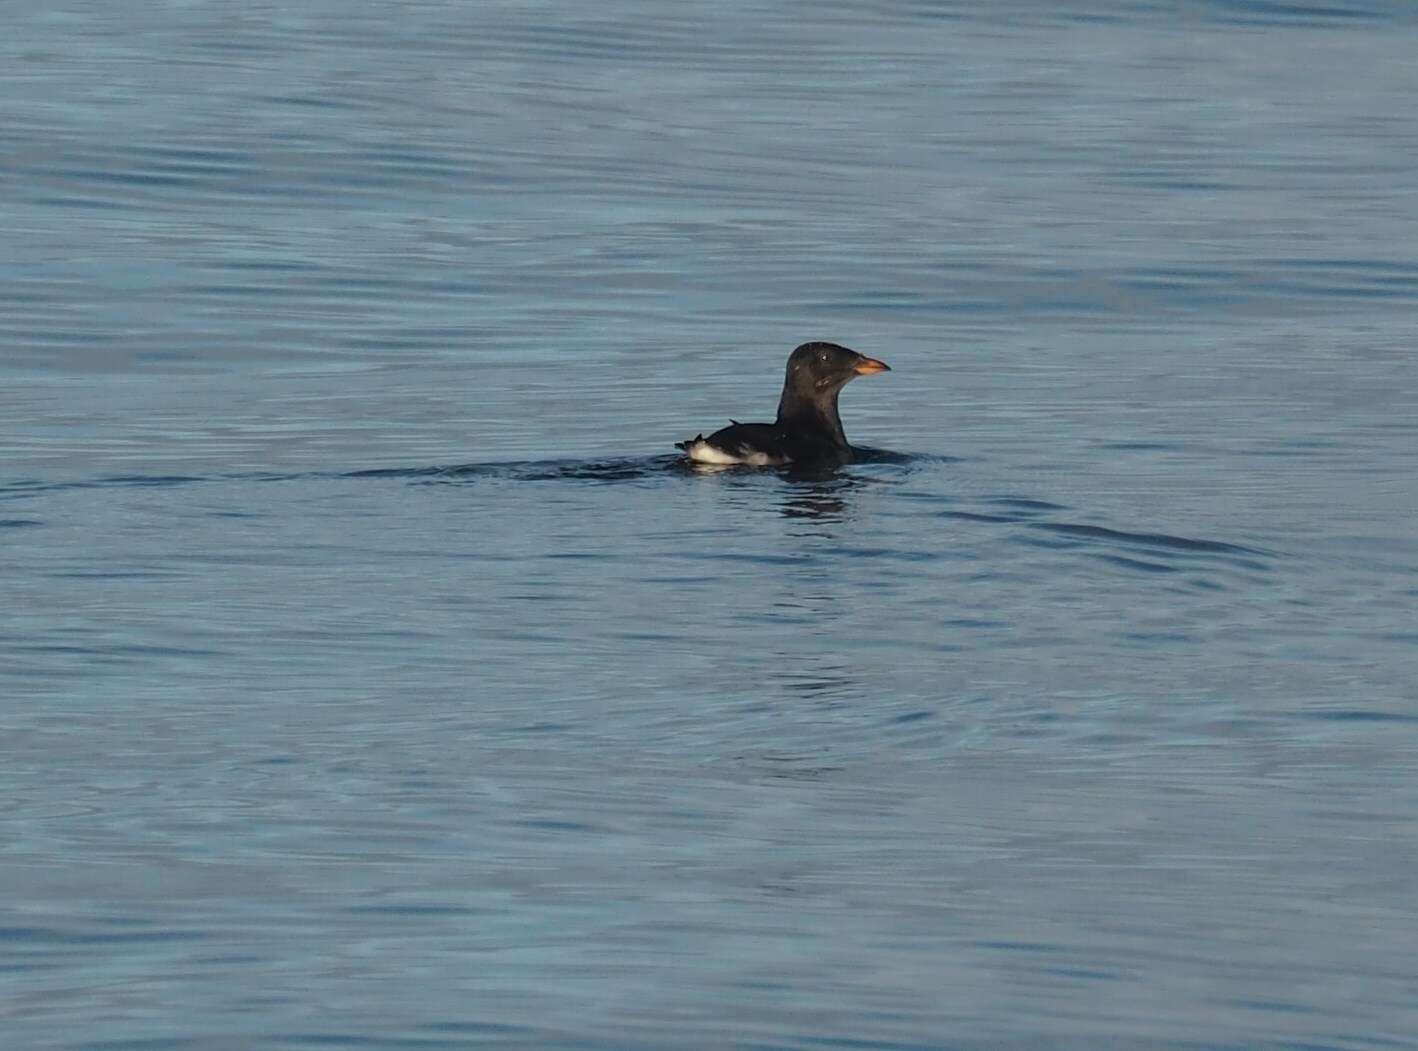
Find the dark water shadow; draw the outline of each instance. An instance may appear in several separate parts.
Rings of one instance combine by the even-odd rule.
[[[856,460],[849,465],[770,468],[695,464],[678,454],[596,459],[563,459],[296,473],[252,472],[203,475],[120,475],[91,479],[56,481],[31,478],[0,482],[0,500],[22,500],[60,491],[109,488],[132,489],[169,488],[202,484],[360,480],[387,480],[426,485],[460,485],[487,481],[588,483],[600,485],[669,483],[676,479],[716,476],[732,488],[758,488],[768,483],[784,518],[836,520],[850,513],[853,493],[888,484],[899,499],[931,504],[925,515],[988,527],[1013,527],[1009,542],[1036,548],[1077,551],[1112,568],[1131,573],[1162,574],[1224,563],[1235,569],[1268,572],[1279,554],[1259,547],[1162,531],[1130,531],[1080,520],[1079,510],[1028,495],[941,493],[901,484],[914,475],[960,462],[956,458],[858,447]],[[18,528],[42,524],[37,518],[0,518],[0,528]]]
[[[87,479],[52,480],[29,477],[0,482],[0,499],[23,499],[44,493],[105,488],[162,488],[226,482],[278,482],[350,479],[389,479],[423,483],[459,483],[488,479],[522,481],[578,481],[610,483],[694,475],[705,471],[677,453],[638,457],[489,462],[448,465],[378,468],[347,471],[274,472],[237,472],[202,475],[119,475]],[[834,478],[861,464],[884,464],[904,466],[951,462],[948,458],[904,454],[879,449],[859,448],[857,464],[817,469],[731,467],[716,469],[758,475],[774,475],[805,480]]]
[[[633,457],[586,460],[513,461],[414,468],[384,468],[346,472],[337,477],[356,479],[403,479],[415,482],[452,484],[485,480],[624,482],[672,474],[683,458],[672,453],[653,457]]]
[[[845,465],[813,465],[772,468],[731,465],[725,466],[696,464],[677,453],[642,457],[621,457],[593,460],[576,459],[479,463],[430,467],[384,468],[346,472],[337,476],[348,478],[399,478],[428,483],[453,483],[488,479],[530,481],[560,481],[621,482],[651,478],[718,474],[746,477],[779,477],[794,481],[828,481],[849,476],[854,468],[865,465],[885,465],[907,467],[955,462],[952,458],[901,453],[867,447],[857,447],[855,462]]]
[[[882,463],[904,465],[945,465],[965,462],[963,458],[937,454],[921,454],[907,453],[867,446],[853,446],[855,463],[860,464]]]

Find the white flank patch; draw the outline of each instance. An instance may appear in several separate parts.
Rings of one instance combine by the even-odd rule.
[[[719,448],[702,439],[689,444],[686,453],[691,460],[701,463],[717,465],[735,465],[762,466],[779,465],[787,461],[773,457],[761,452],[753,452],[745,454],[735,454]]]

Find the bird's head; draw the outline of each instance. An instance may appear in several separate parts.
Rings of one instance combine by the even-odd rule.
[[[809,342],[801,345],[795,349],[788,360],[785,387],[804,399],[816,401],[826,394],[834,393],[857,376],[889,371],[889,367],[883,362],[830,342]]]

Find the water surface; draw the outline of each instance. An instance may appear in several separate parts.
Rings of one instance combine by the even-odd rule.
[[[361,1048],[1389,1049],[1418,1046],[1418,778],[1415,314],[1418,310],[1418,20],[1408,5],[1382,2],[739,4],[306,3],[280,10],[218,1],[137,8],[74,2],[17,13],[0,47],[0,401],[0,1003],[7,1046],[82,1051]],[[848,435],[887,454],[821,476],[686,469],[671,444],[728,420],[770,417],[788,350],[806,339],[834,339],[892,364],[842,396]]]

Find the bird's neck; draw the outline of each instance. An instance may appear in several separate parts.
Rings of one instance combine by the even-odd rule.
[[[780,400],[776,425],[821,434],[838,446],[848,447],[838,411],[838,389],[823,393],[814,398],[805,397],[792,390],[785,389]]]

